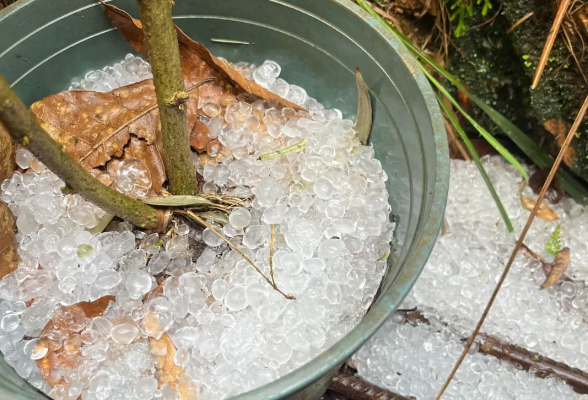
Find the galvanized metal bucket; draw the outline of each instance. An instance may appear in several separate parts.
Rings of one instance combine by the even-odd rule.
[[[426,262],[438,233],[446,203],[449,174],[449,160],[444,126],[433,92],[414,59],[407,50],[370,16],[349,0],[180,0],[173,8],[175,22],[188,34],[208,46],[213,53],[233,61],[261,62],[271,58],[284,66],[283,77],[288,81],[307,88],[309,93],[327,106],[341,109],[344,114],[354,114],[357,96],[354,73],[356,67],[360,68],[373,94],[375,118],[372,139],[377,155],[389,177],[387,184],[397,222],[394,253],[389,259],[389,269],[377,300],[360,324],[329,350],[303,367],[272,383],[237,397],[243,400],[266,399],[316,399],[323,393],[335,370],[363,344],[398,306],[411,288]],[[0,12],[0,71],[28,105],[49,94],[64,90],[73,78],[121,59],[132,50],[106,19],[101,5],[96,0],[21,0]],[[21,378],[0,358],[0,399],[33,400],[46,398]],[[114,0],[114,4],[138,16],[134,0]],[[218,43],[212,38],[245,41],[250,45]]]

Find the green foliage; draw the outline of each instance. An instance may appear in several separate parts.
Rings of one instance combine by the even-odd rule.
[[[450,7],[450,21],[455,24],[456,20],[457,22],[454,29],[454,34],[456,38],[461,37],[467,29],[465,22],[465,17],[472,17],[474,12],[474,7],[478,8],[482,5],[481,15],[485,17],[489,10],[493,8],[493,6],[490,0],[444,0],[448,3],[453,2]]]
[[[545,250],[551,254],[555,256],[560,252],[561,248],[561,234],[560,230],[562,230],[559,223],[549,237],[545,244]]]

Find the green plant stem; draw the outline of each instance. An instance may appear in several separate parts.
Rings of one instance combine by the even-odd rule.
[[[34,116],[21,101],[2,76],[0,74],[0,121],[7,129],[13,140],[24,146],[29,150],[52,171],[56,174],[72,189],[104,210],[143,228],[154,229],[158,228],[158,213],[155,209],[122,194],[111,188],[104,185],[90,174],[56,141],[40,126]]]
[[[169,182],[169,191],[176,195],[197,195],[197,183],[196,172],[192,159],[192,154],[190,149],[187,112],[185,104],[189,96],[185,89],[180,63],[179,47],[175,28],[172,19],[172,2],[168,0],[137,0],[149,60],[152,67],[154,83],[160,115],[163,144],[166,156],[164,160]]]
[[[436,94],[437,100],[445,114],[451,123],[459,134],[467,148],[487,187],[504,221],[509,232],[513,232],[514,230],[509,217],[485,169],[482,164],[480,159],[473,145],[465,132],[453,114],[440,98],[438,94]]]

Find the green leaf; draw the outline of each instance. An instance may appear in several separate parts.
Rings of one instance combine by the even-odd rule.
[[[358,104],[356,118],[355,130],[358,138],[361,144],[367,145],[368,143],[372,127],[372,105],[368,88],[358,67],[356,70],[356,82],[358,90]]]
[[[382,24],[385,28],[411,51],[420,61],[428,65],[446,79],[460,91],[470,98],[472,102],[486,113],[521,150],[536,165],[540,168],[550,167],[553,163],[553,159],[532,139],[492,107],[488,105],[479,98],[467,90],[458,79],[438,64],[420,49],[411,42],[407,37],[390,25],[373,10],[369,4],[364,0],[356,0],[357,3]],[[562,188],[573,198],[578,202],[585,205],[588,204],[588,190],[575,178],[568,172],[560,168],[557,175]]]
[[[444,87],[440,82],[438,82],[421,64],[421,68],[427,77],[437,88],[452,104],[472,125],[486,140],[493,147],[510,163],[521,173],[526,181],[528,181],[528,175],[525,169],[512,154],[485,129],[474,120],[459,104]]]
[[[509,217],[492,183],[489,178],[473,145],[465,132],[451,111],[447,107],[436,93],[437,100],[445,114],[462,139],[482,177],[499,211],[506,225],[509,232],[513,232],[513,227]]]
[[[306,147],[307,143],[307,139],[304,139],[299,142],[293,145],[274,152],[268,153],[260,156],[260,160],[264,161],[278,158],[283,157],[291,153],[303,151],[302,150]]]
[[[143,202],[149,205],[155,206],[178,207],[187,206],[208,205],[213,204],[208,200],[198,196],[176,195],[164,197],[154,197],[143,199]]]
[[[228,224],[229,220],[228,216],[224,213],[217,211],[207,211],[209,212],[200,213],[199,215],[201,218],[210,220],[223,224]]]
[[[561,251],[561,227],[559,223],[549,237],[545,244],[545,250],[551,254],[555,256]]]

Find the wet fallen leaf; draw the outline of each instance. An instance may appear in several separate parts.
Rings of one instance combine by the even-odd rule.
[[[369,90],[358,67],[356,70],[356,83],[358,91],[358,103],[355,128],[357,137],[362,145],[367,145],[372,128],[372,107]]]
[[[121,157],[127,146],[143,160],[152,172],[153,188],[157,192],[165,180],[162,157],[162,145],[158,139],[160,130],[158,110],[154,107],[156,99],[152,80],[146,80],[105,93],[82,91],[61,92],[47,97],[33,104],[31,110],[43,128],[88,170],[103,166],[113,157]],[[187,101],[192,108],[197,107],[197,99]],[[197,117],[195,111],[192,118],[194,122]]]
[[[165,354],[156,357],[156,363],[157,377],[160,387],[164,384],[168,384],[172,389],[176,390],[180,375],[184,373],[183,368],[176,365],[174,361],[174,357],[177,351],[171,339],[167,333],[164,333],[159,340],[152,338],[150,340],[150,346],[155,347],[159,347],[164,344],[166,348]]]
[[[16,228],[15,219],[7,205],[0,200],[0,280],[15,270],[18,265],[18,260],[15,237],[15,230]]]
[[[40,373],[43,379],[52,387],[60,383],[65,383],[61,375],[54,375],[55,368],[60,367],[71,369],[76,368],[81,361],[81,350],[80,352],[81,341],[74,341],[77,343],[71,346],[61,345],[65,335],[65,340],[79,334],[84,327],[86,318],[94,318],[102,315],[110,303],[115,300],[115,296],[105,296],[93,302],[81,302],[71,306],[58,309],[52,318],[44,328],[39,336],[40,340],[44,341],[48,345],[49,349],[47,354],[36,362]]]
[[[217,77],[220,85],[222,80],[228,81],[242,89],[246,92],[268,100],[275,100],[284,106],[299,110],[303,108],[287,100],[280,97],[250,80],[231,68],[225,60],[212,55],[204,45],[191,39],[180,29],[176,26],[177,35],[180,46],[181,63],[186,85],[190,86],[209,77]],[[131,17],[127,12],[109,4],[104,4],[106,14],[113,24],[134,48],[136,51],[146,54],[146,49],[143,37],[142,26],[140,21]],[[200,90],[200,97],[218,96],[223,89],[214,84]],[[210,89],[217,86],[216,90]]]
[[[536,171],[531,175],[529,181],[529,185],[532,189],[535,194],[539,194],[543,186],[550,171],[550,168],[544,168]],[[552,204],[556,204],[560,202],[563,197],[563,191],[560,186],[556,175],[553,179],[551,184],[547,191],[545,196]]]
[[[10,136],[2,124],[0,122],[0,183],[11,176],[14,170],[14,159],[15,147]]]
[[[190,145],[193,150],[200,152],[206,151],[208,145],[211,140],[208,134],[209,130],[208,126],[201,121],[197,120],[194,124],[191,131],[190,136]]]
[[[537,212],[537,217],[546,221],[554,221],[559,219],[558,214],[552,209],[544,203],[541,203]],[[525,196],[521,196],[521,201],[524,208],[530,211],[534,209],[536,201]]]
[[[158,139],[155,145],[149,145],[147,141],[135,137],[131,137],[129,144],[125,149],[123,158],[126,159],[133,158],[142,160],[150,171],[152,183],[152,190],[159,194],[159,191],[166,179],[165,168],[162,153],[163,155],[163,146]],[[149,196],[154,194],[151,190]]]
[[[554,284],[561,279],[570,262],[570,250],[567,246],[558,253],[548,272],[545,281],[541,284],[541,289],[546,289],[550,287]]]
[[[7,205],[0,200],[0,280],[15,270],[18,265],[18,259],[16,247],[15,234],[16,226],[15,219]],[[4,127],[0,123],[0,182],[11,176],[14,170],[14,147],[11,139]]]

